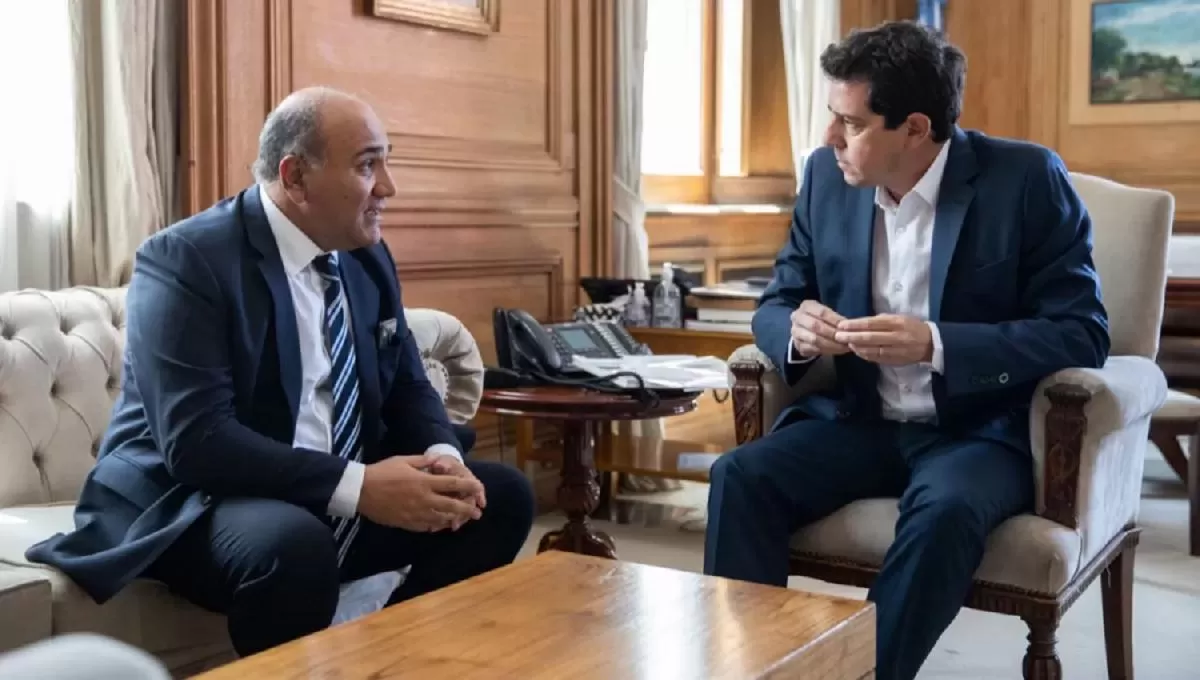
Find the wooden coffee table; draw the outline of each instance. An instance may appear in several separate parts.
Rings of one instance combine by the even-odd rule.
[[[259,678],[407,678],[467,680],[536,679],[727,678],[741,680],[770,677],[800,680],[858,680],[875,677],[875,610],[871,603],[703,576],[698,574],[555,551],[551,551],[199,675],[202,680],[249,680]]]

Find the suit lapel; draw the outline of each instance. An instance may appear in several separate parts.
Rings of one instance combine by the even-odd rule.
[[[931,250],[931,261],[929,303],[929,318],[933,321],[940,320],[942,300],[949,269],[965,217],[975,193],[972,181],[977,171],[976,159],[969,140],[961,130],[956,128],[952,140],[938,197]]]
[[[253,187],[245,193],[247,231],[251,243],[260,255],[258,266],[270,292],[277,340],[282,385],[288,404],[293,426],[296,421],[302,380],[298,330],[293,301],[279,251],[262,206],[258,187]]]
[[[847,194],[848,238],[846,258],[848,265],[845,306],[838,311],[848,318],[868,316],[872,314],[871,286],[875,212],[874,189],[852,189]]]
[[[364,453],[370,451],[370,446],[379,441],[378,418],[368,416],[380,412],[381,402],[375,329],[380,307],[378,290],[358,259],[344,252],[338,258],[346,296],[350,309],[360,396],[360,408],[364,430]]]

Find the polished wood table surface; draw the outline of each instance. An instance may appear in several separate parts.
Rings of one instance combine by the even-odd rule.
[[[601,427],[615,421],[652,419],[685,413],[695,408],[697,393],[661,396],[656,403],[645,403],[624,394],[605,393],[576,387],[547,386],[484,390],[479,409],[483,412],[560,422],[563,429],[561,480],[558,492],[558,505],[568,518],[562,529],[547,532],[539,543],[539,551],[560,550],[601,557],[616,558],[616,549],[611,537],[591,526],[588,517],[598,506],[600,493],[596,465],[596,446]]]
[[[419,678],[429,680],[573,679],[635,680],[788,678],[795,680],[858,680],[875,677],[875,612],[872,603],[702,576],[694,573],[551,551],[264,652],[198,676],[202,680],[292,680],[324,678]]]

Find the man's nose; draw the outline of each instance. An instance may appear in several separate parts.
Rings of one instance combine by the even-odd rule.
[[[393,178],[390,171],[384,163],[379,174],[379,178],[376,183],[374,193],[378,196],[386,198],[396,195],[396,190]]]
[[[842,148],[844,145],[842,137],[835,124],[832,123],[827,126],[824,132],[824,143],[835,148]]]

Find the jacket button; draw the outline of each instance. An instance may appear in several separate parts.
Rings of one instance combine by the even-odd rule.
[[[1006,384],[1009,380],[1009,375],[1006,373],[1001,373],[998,377],[1000,384]]]

